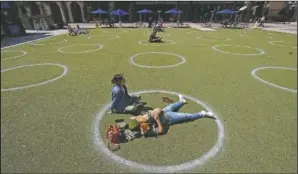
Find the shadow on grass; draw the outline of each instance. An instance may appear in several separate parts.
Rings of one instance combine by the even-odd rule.
[[[17,44],[26,43],[24,42],[32,41],[43,38],[44,38],[52,36],[47,33],[28,33],[24,36],[16,37],[6,37],[1,40],[1,48],[2,48],[15,45]]]

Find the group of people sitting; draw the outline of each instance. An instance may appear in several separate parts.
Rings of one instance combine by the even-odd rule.
[[[69,25],[68,25],[67,29],[68,27],[68,32],[70,36],[75,36],[79,34],[88,34],[88,31],[86,30],[81,29],[79,25],[77,25],[75,29],[73,28]]]
[[[128,127],[125,127],[125,123],[123,127],[126,131],[127,137],[131,137],[132,133],[131,130],[135,130],[134,135],[139,134],[140,136],[151,137],[156,137],[162,135],[166,133],[170,125],[188,121],[192,121],[201,118],[205,117],[214,118],[214,114],[212,112],[202,111],[195,113],[182,113],[178,111],[188,102],[183,96],[179,95],[178,101],[170,104],[162,109],[163,108],[157,108],[153,109],[143,112],[137,112],[148,103],[144,102],[141,102],[141,96],[131,96],[128,92],[128,90],[124,76],[121,74],[117,74],[113,77],[112,82],[113,86],[112,91],[112,101],[109,113],[111,114],[115,113],[128,114],[134,114],[135,116],[130,117]],[[118,137],[119,133],[116,130],[115,136]]]

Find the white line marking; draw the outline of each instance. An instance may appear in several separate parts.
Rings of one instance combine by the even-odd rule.
[[[68,72],[68,68],[64,65],[56,63],[44,63],[40,64],[36,64],[24,65],[10,68],[2,70],[1,69],[1,73],[4,72],[21,68],[25,67],[42,66],[58,66],[64,69],[63,73],[59,76],[52,79],[39,83],[30,85],[22,86],[11,88],[1,88],[1,92],[8,91],[12,91],[22,89],[33,87],[44,85],[55,81],[61,78],[67,74]]]
[[[129,32],[125,30],[121,30],[119,33],[118,31],[116,32],[113,31],[113,32],[105,30],[103,30],[104,33],[117,34],[125,34]]]
[[[51,42],[46,44],[42,44],[33,42],[31,43],[32,45],[41,46],[51,44],[51,45],[60,44],[68,41],[65,39],[59,42]]]
[[[116,35],[112,36],[106,35],[95,35],[93,36],[94,35],[88,37],[88,39],[90,39],[103,36],[109,36],[109,38],[103,38],[105,39],[99,38],[99,40],[111,40],[120,38],[120,36]]]
[[[197,33],[199,31],[188,31],[190,32],[186,32],[186,34]]]
[[[172,34],[166,33],[160,33],[161,36],[170,36]],[[146,33],[148,34],[144,33],[141,35],[146,36],[150,36],[152,34],[150,33]]]
[[[137,42],[141,45],[159,46],[170,45],[177,44],[172,40],[162,39],[162,41],[168,41],[166,42],[162,42],[158,43],[160,42],[154,43],[149,43],[149,41],[147,40],[141,40]],[[144,43],[145,42],[147,43]]]
[[[207,37],[216,38],[214,39],[206,39],[202,38],[205,36],[200,36],[196,37],[197,39],[211,41],[228,41],[232,40],[229,38],[225,38],[224,40],[219,38],[218,36],[209,36]]]
[[[11,57],[1,59],[1,61],[4,60],[8,60],[9,59],[10,60],[20,58],[28,54],[28,52],[20,50],[5,50],[1,51],[1,54],[7,52],[19,52],[24,53],[22,55]],[[2,55],[1,56],[2,58]]]
[[[63,53],[69,53],[73,54],[86,53],[97,51],[103,48],[103,45],[99,44],[77,44],[80,45],[93,45],[99,47],[97,48],[92,50],[88,50],[79,52],[71,52],[63,51],[62,49],[74,46],[76,45],[72,45],[61,47],[56,51]]]
[[[260,68],[253,69],[251,73],[251,74],[256,80],[260,80],[259,81],[271,86],[284,90],[289,92],[296,93],[297,93],[297,90],[291,89],[277,85],[269,82],[265,80],[264,80],[256,75],[256,72],[260,70],[269,69],[277,69],[288,70],[292,70],[296,71],[298,70],[294,68],[282,67],[258,67]]]
[[[256,37],[252,37],[244,34],[245,35],[241,35],[239,36],[244,37],[248,39],[256,39]]]
[[[237,55],[248,56],[254,56],[261,55],[265,54],[265,51],[261,50],[263,49],[248,47],[250,46],[234,45],[216,45],[212,47],[213,50],[221,53],[233,55]],[[235,53],[223,51],[217,48],[220,47],[232,47],[230,46],[238,47],[242,47],[247,48],[254,49],[260,52],[257,54],[249,54]]]
[[[98,111],[95,115],[93,123],[93,131],[92,129],[93,135],[93,141],[95,145],[95,148],[101,152],[114,161],[131,168],[142,170],[146,172],[163,173],[170,173],[182,171],[189,170],[196,167],[199,167],[206,163],[209,159],[213,157],[220,151],[223,146],[224,138],[224,128],[223,124],[218,115],[212,109],[212,108],[200,100],[190,96],[175,92],[162,90],[144,90],[139,92],[133,93],[137,95],[151,93],[157,93],[157,92],[175,95],[182,95],[186,98],[193,101],[202,106],[208,111],[213,112],[216,119],[215,121],[217,125],[218,129],[218,137],[215,145],[207,152],[202,156],[194,160],[177,165],[158,166],[152,165],[141,164],[134,161],[131,161],[119,156],[112,152],[106,147],[105,143],[102,138],[99,131],[100,129],[100,123],[109,107],[111,103],[104,105],[104,107]]]
[[[130,63],[136,66],[144,68],[168,68],[177,66],[182,64],[186,62],[186,61],[185,57],[182,56],[177,54],[165,52],[143,52],[141,53],[135,54],[129,58]],[[137,64],[134,60],[137,56],[144,55],[146,54],[159,54],[170,55],[175,56],[181,59],[181,62],[180,62],[176,64],[163,66],[149,66]]]
[[[286,43],[295,44],[293,42],[289,42],[279,41],[269,41],[269,44],[275,45],[281,47],[286,47],[293,48],[297,48],[297,45],[296,47],[294,46],[289,46],[281,44],[275,44],[278,43]]]

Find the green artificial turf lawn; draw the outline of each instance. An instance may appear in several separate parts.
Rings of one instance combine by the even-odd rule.
[[[25,56],[18,59],[1,61],[1,69],[37,63],[59,63],[68,67],[68,73],[60,79],[49,84],[20,90],[1,93],[1,173],[100,173],[139,172],[139,170],[120,165],[116,162],[111,160],[95,148],[93,126],[95,115],[110,99],[112,86],[109,82],[115,73],[124,73],[129,91],[139,91],[147,89],[158,89],[178,92],[197,98],[211,107],[221,119],[225,128],[224,146],[219,153],[202,166],[191,169],[187,172],[220,173],[226,172],[235,173],[294,173],[297,169],[297,123],[297,98],[296,94],[266,85],[254,79],[250,74],[253,69],[265,66],[295,67],[297,63],[297,52],[295,48],[281,47],[267,43],[274,40],[296,43],[296,35],[274,33],[269,38],[266,31],[256,29],[244,30],[219,29],[215,32],[189,32],[198,30],[188,29],[167,29],[162,35],[176,43],[171,45],[140,45],[138,41],[149,39],[143,33],[148,33],[148,29],[92,29],[89,35],[82,35],[74,37],[66,35],[57,36],[36,42],[44,44],[40,45],[25,44],[4,50],[23,50],[29,53]],[[217,139],[217,127],[214,120],[203,118],[192,122],[172,126],[167,134],[158,138],[143,138],[121,145],[121,149],[115,153],[122,157],[139,163],[157,165],[175,165],[198,158],[212,147]],[[13,87],[25,84],[30,84],[53,78],[61,74],[62,68],[51,66],[40,66],[9,71],[1,74],[1,87]],[[185,56],[186,62],[176,67],[161,69],[151,69],[134,66],[129,61],[130,56],[142,52],[167,52]],[[232,55],[215,52],[211,47],[222,44],[241,45],[263,49],[266,54],[257,56],[246,56]],[[257,73],[265,79],[284,86],[295,88],[293,79],[298,77],[291,71],[265,70]],[[153,54],[136,57],[140,64],[157,66],[177,63],[177,57]],[[161,97],[169,97],[176,101],[177,96],[161,94],[143,94],[142,99],[152,107],[165,107]],[[77,54],[57,52],[60,47],[75,45],[64,50],[75,52],[95,47],[79,46],[81,44],[103,44],[103,49],[92,52]],[[129,115],[105,115],[99,126],[102,138],[106,126],[112,124],[116,118],[129,119]],[[204,108],[189,100],[189,104],[182,107],[181,112],[198,112]],[[257,53],[253,50],[249,49],[226,47],[224,51],[231,51],[239,53]],[[223,38],[230,38],[230,41],[209,41],[195,38],[199,36]],[[118,39],[107,40],[105,35],[119,35]],[[242,33],[257,39],[241,37]]]
[[[284,87],[292,89],[297,89],[297,71],[291,70],[272,69],[264,69],[266,70],[261,70],[257,72],[257,75],[261,78],[271,83]]]
[[[162,66],[173,65],[181,62],[182,60],[178,57],[172,55],[158,54],[143,54],[145,55],[140,55],[134,58],[134,62],[140,65],[151,66]]]
[[[63,68],[56,66],[35,66],[33,67],[24,67],[13,70],[8,71],[1,73],[1,79],[3,79],[1,84],[1,88],[10,88],[18,86],[24,86],[32,84],[36,84],[42,82],[53,79],[56,77],[60,76],[63,72]]]
[[[21,56],[23,53],[17,50],[11,50],[13,51],[6,52],[2,51],[4,52],[1,52],[1,59],[8,59],[13,58],[19,56]]]

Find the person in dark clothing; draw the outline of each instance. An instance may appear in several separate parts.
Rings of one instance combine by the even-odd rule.
[[[158,29],[157,27],[154,27],[153,31],[149,37],[149,41],[150,43],[157,42],[162,42],[161,38],[162,39],[163,38],[159,37],[156,36]]]

